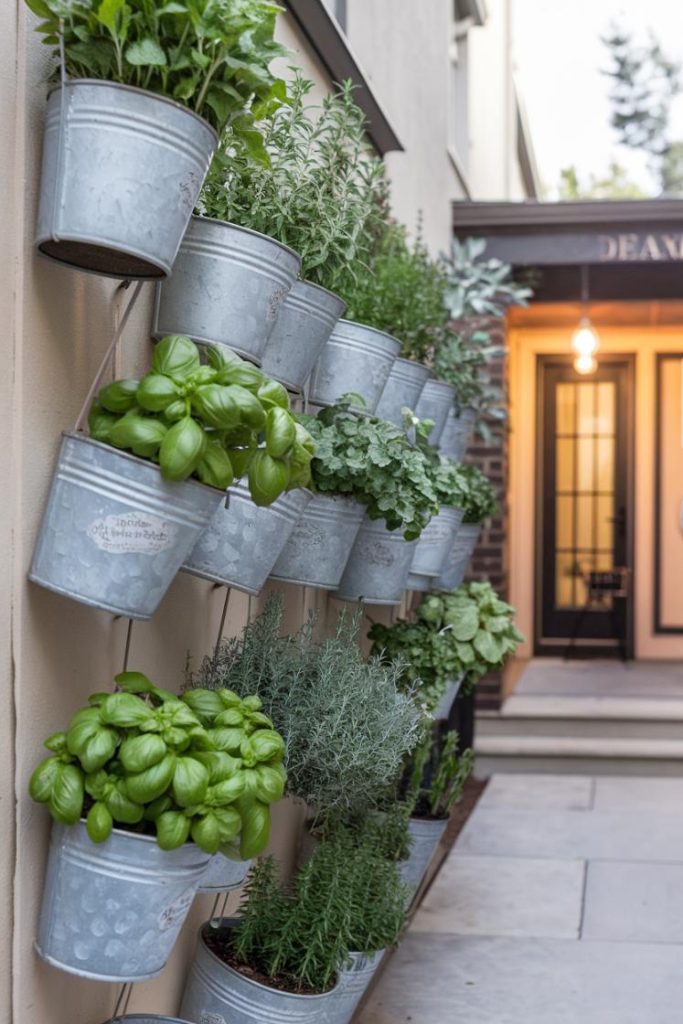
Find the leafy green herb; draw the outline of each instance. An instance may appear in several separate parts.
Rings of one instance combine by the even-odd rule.
[[[273,38],[277,13],[281,8],[267,0],[173,0],[163,3],[145,0],[25,0],[29,8],[42,20],[36,27],[46,45],[56,48],[63,31],[66,71],[69,77],[102,79],[142,88],[172,98],[204,117],[220,133],[226,126],[258,155],[267,160],[255,121],[264,105],[286,101],[286,85],[269,72],[270,61],[286,52]]]
[[[310,464],[314,447],[311,437],[290,413],[287,393],[281,386],[235,355],[214,348],[208,349],[208,366],[201,363],[199,349],[188,337],[175,335],[166,337],[156,344],[150,372],[141,380],[118,380],[102,388],[90,411],[89,424],[92,438],[157,462],[165,479],[179,481],[195,476],[209,486],[224,489],[246,472],[253,501],[259,505],[269,505],[286,490],[307,485],[310,479]]]
[[[55,821],[72,826],[85,814],[88,834],[94,843],[104,842],[116,826],[155,836],[159,847],[173,850],[190,839],[209,854],[221,849],[245,860],[258,855],[269,841],[269,805],[282,798],[286,777],[282,764],[285,743],[262,712],[259,699],[250,695],[243,700],[233,693],[192,691],[192,699],[182,699],[156,686],[140,672],[124,672],[115,678],[121,692],[96,694],[72,718],[65,732],[54,734],[44,743],[53,754],[36,767],[28,786],[33,799],[46,805]]]
[[[299,417],[314,439],[315,447],[311,470],[314,488],[321,493],[351,495],[364,505],[371,519],[384,519],[389,530],[402,529],[407,540],[415,539],[438,510],[437,496],[427,454],[409,440],[405,432],[388,422],[369,416],[357,416],[349,411],[348,403],[341,402],[318,413],[316,417],[305,416]]]
[[[454,730],[443,733],[436,725],[428,733],[423,743],[413,757],[409,779],[407,800],[415,816],[436,819],[448,818],[453,808],[461,797],[464,786],[474,767],[474,751],[470,749],[458,755],[458,734]]]
[[[463,505],[464,513],[463,522],[467,524],[480,524],[496,513],[498,506],[497,493],[484,473],[475,466],[463,466],[461,471],[466,489]]]
[[[381,216],[386,188],[382,161],[368,154],[365,117],[354,101],[352,84],[348,81],[316,107],[306,102],[313,84],[297,74],[291,86],[287,104],[276,104],[259,123],[268,164],[253,153],[250,140],[231,131],[226,132],[208,174],[197,208],[202,215],[234,223],[264,233],[293,248],[302,259],[302,278],[335,291],[342,281],[364,276],[372,225]]]

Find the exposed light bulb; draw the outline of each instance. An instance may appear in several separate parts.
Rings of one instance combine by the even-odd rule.
[[[586,375],[594,372],[597,368],[597,362],[592,353],[590,351],[589,353],[579,354],[574,362],[574,367],[577,372],[583,375]]]
[[[579,327],[575,332],[572,338],[572,348],[581,356],[589,356],[594,354],[598,349],[600,345],[598,336],[588,317],[582,317]]]

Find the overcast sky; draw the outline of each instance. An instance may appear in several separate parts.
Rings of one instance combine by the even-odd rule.
[[[600,39],[614,19],[645,39],[648,28],[653,30],[669,59],[683,60],[683,0],[512,0],[515,13],[514,44],[518,81],[528,115],[540,173],[547,190],[547,198],[556,198],[561,168],[574,163],[583,181],[591,174],[602,175],[614,156],[646,191],[653,192],[654,185],[643,160],[637,154],[617,146],[610,126],[609,81],[599,70],[610,65],[606,50]],[[676,137],[683,140],[683,96],[678,97],[673,112],[673,125]]]

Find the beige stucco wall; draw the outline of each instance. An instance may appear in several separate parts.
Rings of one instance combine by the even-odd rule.
[[[597,321],[602,352],[633,355],[635,360],[635,436],[634,469],[635,489],[634,581],[635,657],[641,659],[683,659],[683,636],[654,634],[654,541],[656,358],[657,352],[682,352],[680,325],[652,326],[652,321],[644,316],[642,324],[615,326]],[[510,600],[517,610],[517,624],[528,640],[518,653],[521,658],[530,657],[533,649],[534,622],[533,615],[534,592],[531,583],[533,575],[535,526],[536,368],[538,355],[570,353],[572,326],[554,327],[550,319],[547,327],[510,330],[510,439],[509,528]]]

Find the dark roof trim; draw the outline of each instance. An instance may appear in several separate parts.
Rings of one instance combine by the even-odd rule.
[[[363,111],[368,121],[368,135],[380,155],[393,151],[402,151],[403,147],[379,101],[373,92],[366,76],[349,48],[348,42],[335,19],[320,0],[284,0],[287,9],[314,50],[333,82],[340,82],[351,79],[356,86],[355,98],[358,105]]]
[[[459,16],[463,18],[471,17],[473,25],[480,27],[486,23],[488,12],[486,7],[485,0],[456,0],[456,4]]]
[[[523,233],[564,228],[596,231],[607,226],[668,225],[675,224],[683,230],[683,200],[669,199],[644,200],[541,202],[532,201],[518,202],[454,202],[453,207],[454,228],[460,234],[466,231],[488,235],[510,233]]]

